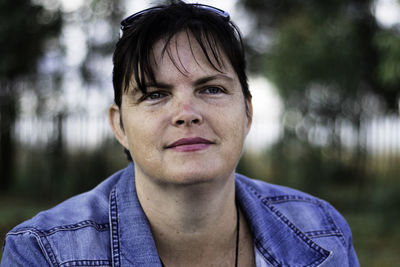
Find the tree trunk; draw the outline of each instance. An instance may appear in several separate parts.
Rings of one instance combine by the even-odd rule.
[[[0,93],[0,191],[5,192],[9,189],[14,175],[15,149],[15,138],[13,132],[13,130],[15,123],[17,107],[16,102],[17,97],[13,94],[11,88],[0,88],[1,92]]]

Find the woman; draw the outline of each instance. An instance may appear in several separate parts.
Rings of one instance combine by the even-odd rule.
[[[228,13],[210,6],[175,1],[171,4],[151,8],[132,15],[121,23],[122,35],[115,49],[113,78],[115,101],[109,111],[110,124],[117,139],[126,150],[133,163],[109,178],[90,192],[75,197],[48,211],[43,212],[12,230],[7,236],[2,266],[17,264],[28,266],[244,266],[359,266],[352,244],[350,229],[341,215],[326,202],[295,190],[249,179],[235,172],[252,119],[251,95],[248,89],[243,48],[239,31],[230,20]]]

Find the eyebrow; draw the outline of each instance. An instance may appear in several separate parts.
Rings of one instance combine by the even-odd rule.
[[[221,79],[231,81],[234,79],[229,76],[224,74],[216,74],[218,75],[207,76],[199,79],[194,82],[193,84],[196,86],[202,85],[210,81],[217,80],[217,79]]]
[[[207,83],[214,80],[221,79],[231,81],[233,81],[233,78],[227,75],[223,74],[215,74],[217,75],[213,75],[200,78],[194,81],[193,84],[195,86],[199,86]],[[152,87],[166,89],[172,89],[173,87],[172,85],[165,83],[155,81],[155,82],[148,83],[144,86],[148,87]]]

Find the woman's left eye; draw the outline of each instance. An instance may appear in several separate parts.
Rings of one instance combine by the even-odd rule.
[[[219,87],[211,86],[206,88],[202,91],[205,93],[210,94],[219,94],[223,92],[223,90]]]

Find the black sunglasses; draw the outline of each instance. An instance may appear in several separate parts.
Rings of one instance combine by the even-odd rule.
[[[123,31],[131,26],[133,22],[137,19],[142,15],[150,12],[158,10],[163,9],[162,7],[153,7],[138,12],[134,14],[127,17],[121,21],[120,26],[121,31]],[[188,4],[197,8],[206,10],[211,11],[221,16],[227,20],[229,20],[230,16],[229,13],[223,10],[207,5],[194,3],[192,4]]]

